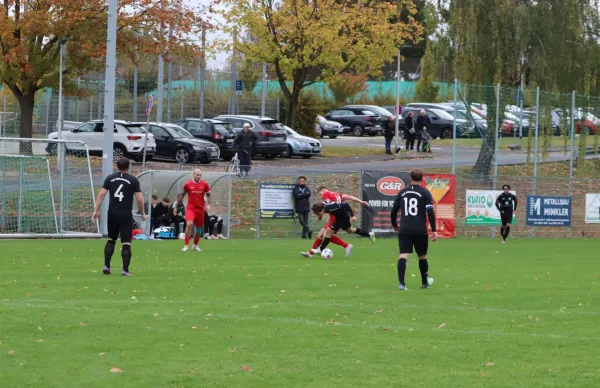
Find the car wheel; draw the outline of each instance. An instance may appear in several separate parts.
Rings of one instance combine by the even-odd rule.
[[[202,159],[200,162],[203,164],[210,164],[213,162],[209,159]]]
[[[46,148],[46,151],[49,156],[55,156],[57,153],[57,148],[56,144],[48,144]]]
[[[117,145],[115,145],[113,151],[113,162],[116,162],[120,159],[125,157],[126,151],[123,146]]]
[[[336,136],[331,136],[330,134],[329,138],[332,139],[334,139],[338,137]]]
[[[263,157],[268,160],[271,160],[275,158],[275,155],[271,154],[263,154]]]
[[[288,150],[286,155],[288,158],[292,158],[293,156],[293,151],[292,147],[288,145]]]
[[[322,133],[320,133],[319,136],[321,138],[323,138],[324,137]]]
[[[440,133],[440,138],[443,139],[452,139],[452,129],[450,128],[443,128]]]
[[[188,151],[184,148],[180,148],[175,151],[174,159],[179,163],[188,163],[190,160],[190,156]]]
[[[364,132],[364,130],[362,126],[358,124],[354,124],[356,125],[353,125],[351,130],[354,135],[358,137],[363,136]]]

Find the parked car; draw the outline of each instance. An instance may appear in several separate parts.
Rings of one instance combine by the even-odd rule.
[[[600,123],[600,119],[588,112],[584,112],[580,107],[575,111],[576,127],[576,134],[581,134],[582,127],[586,129],[586,134],[596,134],[597,128]],[[559,118],[563,118],[563,115],[566,115],[565,121],[570,123],[571,118],[570,111],[565,113],[562,109],[555,109],[554,111],[558,114]]]
[[[442,103],[438,104],[422,103],[414,103],[408,104],[408,108],[429,109],[439,109],[445,111],[457,120],[457,137],[482,137],[487,132],[488,126],[487,121],[482,117],[473,111],[467,112],[465,105],[461,102],[456,104],[456,110],[453,103]]]
[[[179,163],[185,163],[198,161],[204,164],[208,164],[219,159],[220,154],[218,146],[208,141],[197,139],[183,128],[175,124],[167,123],[150,123],[150,131],[154,136],[156,143],[156,148],[155,157],[160,158],[173,159]]]
[[[282,127],[286,132],[287,135],[288,151],[287,157],[300,156],[304,158],[309,158],[314,155],[320,155],[322,147],[321,143],[316,139],[310,137],[304,136],[298,133],[294,130],[288,126],[282,125]]]
[[[235,132],[241,131],[244,124],[249,124],[250,128],[257,136],[257,140],[255,144],[253,156],[259,154],[268,159],[272,159],[278,156],[283,156],[287,155],[288,149],[287,136],[285,131],[280,125],[278,121],[268,117],[264,117],[247,115],[222,115],[215,118],[217,120],[229,123],[231,124]]]
[[[347,106],[328,112],[325,118],[328,120],[340,123],[343,127],[345,132],[349,132],[355,136],[363,136],[365,133],[371,136],[374,136],[383,132],[382,125],[390,114],[382,108],[376,107],[386,114],[380,113],[372,106]]]
[[[193,136],[196,138],[212,142],[219,147],[221,157],[226,160],[230,160],[235,154],[235,150],[233,146],[234,140],[236,135],[231,124],[223,121],[211,119],[206,119],[186,118],[186,119],[174,122],[189,132]]]
[[[404,111],[402,116],[405,118],[408,112],[413,112],[414,121],[415,123],[420,113],[420,110],[424,110],[426,115],[430,120],[430,124],[427,129],[432,138],[451,139],[453,134],[454,117],[444,110],[439,108],[425,108],[407,107]],[[461,136],[466,130],[465,126],[466,120],[455,119],[457,120],[457,136]],[[400,123],[404,128],[404,118]]]
[[[349,132],[349,127],[347,131],[340,123],[333,121],[328,120],[324,117],[319,115],[317,118],[317,122],[315,128],[318,135],[322,138],[325,136],[327,136],[332,139],[338,137],[336,136],[341,136],[348,132]]]
[[[123,157],[128,157],[138,161],[142,160],[146,132],[144,124],[119,120],[114,120],[113,160],[116,161]],[[103,151],[104,129],[104,122],[100,120],[95,120],[79,125],[76,129],[62,131],[62,139],[76,141],[80,141],[86,144],[89,151],[90,155],[95,155],[102,156]],[[153,134],[148,134],[146,144],[147,148],[146,153],[146,160],[151,160],[155,152],[156,144]],[[46,148],[48,155],[56,155],[56,143],[50,143]],[[75,152],[82,150],[73,143],[67,143],[67,152]],[[53,132],[48,135],[48,139],[58,139],[58,132]]]

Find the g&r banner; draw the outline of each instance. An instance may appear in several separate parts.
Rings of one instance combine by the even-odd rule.
[[[389,237],[395,236],[392,226],[390,214],[397,193],[410,184],[410,174],[405,172],[394,173],[367,171],[362,171],[362,199],[369,202],[369,209],[362,212],[361,228],[372,229],[378,236]],[[432,194],[436,213],[437,232],[440,237],[454,237],[455,231],[454,206],[455,196],[455,177],[451,175],[425,175],[424,184]]]

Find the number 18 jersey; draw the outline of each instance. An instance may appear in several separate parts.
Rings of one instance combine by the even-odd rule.
[[[137,178],[128,173],[117,172],[110,175],[106,178],[102,187],[108,191],[110,196],[109,205],[109,211],[121,211],[125,212],[127,211],[132,212],[134,194],[141,191],[140,184]]]
[[[427,210],[433,207],[433,201],[431,193],[425,188],[419,185],[411,185],[400,191],[395,200],[392,211],[392,217],[396,217],[399,210],[400,216],[399,234],[404,235],[428,235],[427,222]]]

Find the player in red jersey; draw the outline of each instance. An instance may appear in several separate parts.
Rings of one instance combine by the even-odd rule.
[[[193,228],[195,225],[194,244],[192,249],[196,251],[202,251],[198,246],[201,235],[199,229],[204,229],[204,223],[205,211],[210,211],[210,187],[206,181],[202,180],[202,170],[196,169],[193,173],[193,179],[186,183],[183,188],[183,192],[179,201],[181,205],[187,193],[188,197],[188,202],[185,214],[186,225],[185,234],[185,244],[182,250],[183,252],[187,251]],[[208,203],[205,204],[205,195]]]
[[[360,199],[351,195],[331,191],[325,186],[320,186],[318,189],[318,193],[325,203],[341,203],[347,201],[351,201],[356,202],[367,207],[368,202],[360,200]],[[326,231],[331,228],[335,221],[335,216],[331,214],[329,216],[329,222],[320,230],[316,239],[313,244],[312,249],[306,252],[301,252],[302,256],[310,258],[315,254],[320,254],[320,248]],[[342,246],[345,250],[346,258],[350,257],[352,251],[353,245],[347,243],[336,235],[331,238],[332,243]],[[369,234],[369,238],[374,244],[375,240],[375,235],[373,231]],[[352,216],[352,222],[356,222],[356,217]]]

